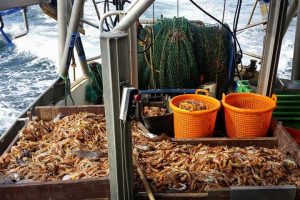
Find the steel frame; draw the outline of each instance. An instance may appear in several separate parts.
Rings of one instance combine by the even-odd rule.
[[[266,34],[262,59],[262,66],[260,72],[258,84],[257,93],[264,95],[271,96],[273,86],[275,82],[276,78],[281,47],[283,37],[284,33],[284,26],[286,15],[288,0],[281,0],[279,1],[271,1],[269,11],[268,22]]]

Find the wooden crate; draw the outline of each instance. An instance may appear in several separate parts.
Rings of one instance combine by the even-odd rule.
[[[102,177],[104,178],[99,178],[75,180],[30,183],[22,184],[12,184],[0,185],[0,199],[8,200],[31,199],[29,200],[49,199],[53,200],[60,199],[108,199],[110,195],[109,186],[109,177]],[[295,159],[300,167],[299,148],[294,143],[293,138],[289,136],[282,126],[275,122],[272,127],[275,137],[269,137],[253,139],[239,139],[217,138],[182,139],[174,139],[175,142],[182,144],[191,144],[196,145],[200,143],[212,146],[222,145],[243,147],[252,145],[256,146],[272,148],[277,147],[284,153],[290,154]],[[232,191],[230,188],[222,188],[220,189],[209,190],[208,193],[158,193],[154,194],[157,199],[163,199],[188,200],[201,199],[206,200],[215,199],[220,200],[231,199]],[[78,112],[85,111],[100,114],[104,114],[104,106],[81,106],[79,107],[36,107],[36,114],[39,119],[50,120],[56,117],[60,113],[67,115]],[[148,199],[146,193],[136,193],[135,195],[136,199]],[[296,195],[295,200],[300,198],[300,188],[293,190],[296,191]],[[17,136],[8,148],[7,151],[14,145],[18,138]],[[258,191],[261,189],[275,190],[272,188],[258,187]],[[140,122],[139,125],[142,128],[145,133],[147,131]],[[287,186],[279,186],[275,189],[279,188],[283,189]],[[246,189],[250,187],[242,187]]]
[[[187,144],[196,145],[200,143],[211,146],[218,146],[241,147],[254,146],[270,148],[278,148],[283,154],[291,156],[295,160],[300,168],[300,151],[299,146],[293,138],[289,134],[280,123],[275,120],[273,120],[270,128],[272,132],[273,137],[265,137],[250,139],[238,139],[220,138],[214,137],[210,138],[188,139],[172,139],[179,144]],[[233,200],[232,196],[235,191],[242,188],[242,192],[247,196],[247,194],[243,191],[250,191],[258,196],[266,191],[276,194],[274,198],[267,198],[274,200],[279,199],[300,200],[300,187],[292,186],[278,186],[264,187],[260,186],[254,187],[242,186],[244,187],[234,188],[236,187],[231,188],[211,189],[206,193],[154,193],[156,199],[171,200],[197,200]],[[148,199],[147,194],[142,192],[135,194],[138,199]],[[148,130],[141,124],[139,126],[145,133]],[[243,197],[242,200],[255,199],[265,199],[263,198],[249,198]],[[283,190],[283,193],[279,192],[279,190]]]
[[[40,118],[38,119],[49,121],[53,119],[60,113],[66,116],[70,115],[74,113],[84,112],[88,112],[98,114],[105,114],[104,111],[104,106],[100,105],[89,105],[87,106],[66,106],[60,107],[50,106],[46,106],[36,107],[35,109],[36,117]]]
[[[26,199],[31,200],[40,200],[49,199],[53,200],[64,199],[64,200],[69,199],[105,199],[109,198],[110,195],[109,190],[109,177],[104,177],[102,178],[83,179],[77,180],[56,181],[48,182],[38,182],[22,184],[10,184],[0,185],[0,200],[22,200]],[[104,106],[96,106],[78,106],[56,107],[52,106],[38,107],[35,108],[36,118],[44,120],[49,121],[53,119],[60,113],[66,116],[74,113],[83,112],[89,112],[97,114],[104,114]],[[18,140],[18,134],[11,144],[7,148],[5,152],[10,151],[10,149]]]

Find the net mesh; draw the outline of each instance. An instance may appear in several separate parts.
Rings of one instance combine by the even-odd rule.
[[[195,88],[200,87],[201,81],[210,82],[217,82],[219,87],[219,92],[224,91],[228,77],[228,69],[230,45],[231,40],[229,39],[227,30],[217,25],[204,24],[200,22],[198,23],[192,23],[182,17],[172,19],[166,18],[159,20],[152,26],[145,26],[139,35],[144,40],[138,44],[138,49],[145,52],[138,54],[139,74],[139,89],[174,88]],[[199,79],[203,76],[204,80]],[[145,51],[149,46],[148,50]]]
[[[85,89],[85,100],[90,103],[97,104],[101,104],[103,101],[103,91],[102,72],[102,68],[101,64],[97,63],[89,63],[88,67],[89,71],[89,81]]]
[[[193,40],[189,22],[184,18],[174,18],[172,19],[166,19],[158,21],[153,27],[153,31],[155,36],[155,39],[153,43],[153,67],[155,71],[155,75],[158,76],[159,83],[156,84],[163,88],[194,88],[198,85],[199,77],[198,69],[192,47]]]

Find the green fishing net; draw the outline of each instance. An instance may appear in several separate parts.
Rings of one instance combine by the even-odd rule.
[[[229,47],[229,43],[227,30],[218,25],[212,25],[201,23],[190,22],[186,19],[182,17],[172,19],[166,18],[159,20],[152,26],[145,26],[139,36],[145,41],[138,44],[138,50],[143,52],[138,54],[139,78],[139,89],[162,88],[196,88],[200,86],[200,81],[211,82],[217,82],[219,86],[219,90],[223,91],[228,77]],[[204,80],[199,80],[202,75]],[[150,46],[147,51],[144,51]]]
[[[103,92],[102,73],[102,68],[101,64],[97,63],[93,63],[88,65],[89,73],[89,81],[85,89],[85,100],[90,103],[97,104],[101,104],[103,101]]]

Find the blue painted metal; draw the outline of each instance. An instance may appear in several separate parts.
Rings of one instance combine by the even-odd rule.
[[[232,77],[234,73],[234,53],[233,38],[232,36],[228,31],[227,35],[227,39],[229,42],[229,53],[228,70],[228,75],[227,84],[229,85],[232,79]]]
[[[139,90],[141,94],[195,94],[196,89],[151,89],[149,90]]]
[[[12,41],[10,39],[1,28],[0,31],[0,32],[4,39],[8,45],[13,45]]]
[[[73,48],[74,50],[75,41],[77,40],[77,36],[80,34],[78,32],[74,32],[71,34],[71,38],[69,47],[67,57],[66,67],[69,67],[70,65],[71,60],[73,53]]]
[[[2,17],[0,14],[0,32],[4,39],[8,45],[12,45],[12,41],[10,39],[5,33],[3,30],[4,24],[3,19],[2,21]]]
[[[82,42],[79,32],[75,42],[75,46],[80,60],[82,62],[87,62],[86,59],[86,57]]]
[[[23,8],[15,8],[11,9],[2,11],[0,11],[0,16],[2,16],[12,14],[22,9]]]
[[[0,32],[5,41],[9,46],[13,45],[12,41],[3,30],[4,26],[3,19],[2,21],[2,16],[3,16],[15,13],[16,12],[17,12],[23,8],[12,8],[14,9],[3,10],[5,11],[0,11],[0,21],[1,25],[0,28]]]

